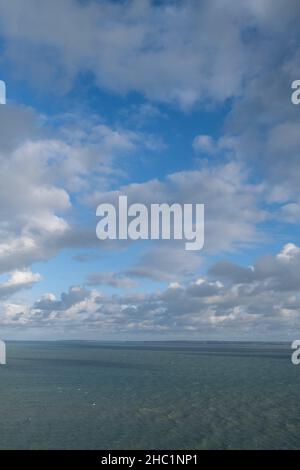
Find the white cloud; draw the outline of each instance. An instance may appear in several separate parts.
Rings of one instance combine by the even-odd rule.
[[[293,244],[288,244],[276,255],[259,258],[252,267],[243,267],[226,262],[218,263],[211,268],[209,276],[204,276],[186,283],[172,282],[167,288],[150,293],[134,293],[127,295],[107,295],[75,285],[57,299],[53,294],[47,294],[37,301],[31,307],[4,302],[0,318],[0,326],[23,326],[25,332],[33,328],[43,328],[55,335],[57,331],[75,331],[77,336],[100,338],[116,334],[142,336],[146,334],[155,335],[168,335],[172,337],[199,338],[258,338],[289,338],[300,325],[300,275],[300,248]],[[14,275],[13,284],[21,285],[32,280],[32,275],[23,273]]]
[[[71,203],[71,199],[76,200],[77,194],[91,191],[94,187],[106,189],[121,174],[122,158],[137,154],[138,150],[145,149],[156,152],[161,144],[153,136],[120,128],[113,128],[100,122],[93,116],[85,119],[72,115],[58,116],[51,119],[42,119],[31,110],[21,107],[12,107],[8,105],[0,109],[0,129],[5,131],[1,138],[0,149],[1,181],[0,188],[0,273],[8,272],[14,269],[22,269],[29,266],[36,261],[45,260],[55,255],[64,247],[92,246],[96,244],[94,226],[75,227],[73,212],[75,208]]]
[[[290,0],[288,9],[285,0],[218,1],[154,2],[139,0],[124,2],[14,0],[0,3],[1,61],[3,67],[13,64],[14,77],[29,81],[32,86],[62,94],[71,88],[82,71],[90,71],[97,86],[123,95],[132,91],[143,94],[148,100],[172,104],[186,111],[200,103],[206,110],[226,101],[231,110],[225,121],[224,135],[216,140],[199,128],[193,144],[195,151],[219,157],[200,169],[171,173],[162,181],[154,179],[137,184],[128,184],[112,192],[110,187],[118,188],[118,176],[126,176],[126,158],[142,151],[161,151],[165,145],[161,138],[118,126],[108,126],[100,117],[70,114],[49,119],[36,116],[32,109],[10,105],[0,108],[0,271],[11,276],[0,285],[0,295],[4,300],[21,289],[30,287],[40,279],[28,269],[33,262],[47,259],[66,247],[90,247],[97,243],[93,226],[74,228],[74,201],[89,201],[94,209],[101,201],[113,201],[121,192],[127,194],[131,202],[197,202],[206,204],[206,230],[204,256],[242,248],[263,240],[258,224],[271,216],[262,208],[265,201],[278,205],[277,214],[281,222],[299,222],[299,110],[290,104],[290,82],[300,74],[298,36],[300,10],[298,1]],[[104,331],[193,332],[197,334],[214,331],[248,332],[274,330],[290,331],[299,326],[299,248],[290,243],[276,256],[264,256],[250,267],[224,262],[215,263],[209,276],[193,281],[199,273],[202,260],[198,254],[188,254],[175,245],[156,245],[146,252],[124,273],[102,272],[91,275],[87,283],[124,288],[132,285],[132,275],[171,283],[168,288],[161,292],[110,297],[84,287],[73,287],[58,298],[49,293],[30,307],[14,301],[3,302],[0,318],[0,325],[83,327]],[[149,103],[136,108],[136,125],[150,118],[163,116],[155,104]]]
[[[211,136],[207,135],[199,135],[194,138],[193,143],[193,147],[195,151],[209,154],[213,154],[216,150],[215,144]]]
[[[264,58],[264,47],[257,51],[256,42],[251,40],[251,32],[257,30],[257,35],[264,32],[265,28],[273,30],[279,16],[286,27],[297,10],[297,5],[293,0],[288,10],[283,1],[279,1],[276,8],[268,2],[261,8],[254,7],[253,2],[249,1],[238,3],[234,1],[218,2],[190,0],[186,2],[163,2],[158,4],[145,0],[135,0],[127,2],[93,1],[86,2],[53,0],[51,4],[29,0],[25,3],[21,0],[0,4],[1,31],[4,38],[4,59],[17,65],[21,74],[40,87],[46,84],[57,91],[65,90],[81,70],[92,71],[99,86],[122,94],[132,91],[138,91],[151,99],[175,103],[185,109],[190,107],[200,100],[222,101],[233,96],[239,96],[243,88],[243,82],[261,68]],[[261,37],[264,46],[269,42]],[[254,54],[257,61],[252,60]]]
[[[118,195],[123,194],[128,195],[128,204],[135,203],[142,203],[148,205],[152,203],[182,203],[205,204],[205,236],[204,255],[233,249],[258,242],[262,237],[258,228],[259,223],[265,220],[266,214],[261,208],[261,186],[247,183],[247,172],[240,165],[233,163],[204,168],[200,170],[178,172],[167,176],[164,181],[152,180],[144,183],[124,185],[117,191],[101,192],[97,191],[86,199],[92,207],[97,207],[102,201],[117,204]],[[176,271],[165,269],[171,274],[176,275]]]
[[[38,273],[33,273],[29,270],[25,270],[19,271],[16,270],[11,273],[9,278],[7,281],[0,283],[0,299],[6,298],[23,289],[29,289],[36,283],[41,280],[41,275]]]

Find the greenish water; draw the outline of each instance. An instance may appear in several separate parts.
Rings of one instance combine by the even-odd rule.
[[[8,344],[8,366],[0,366],[0,449],[151,449],[226,449],[230,448],[271,449],[300,448],[300,367],[291,365],[289,345],[278,344],[229,343],[120,343],[108,344],[89,342],[14,342]]]

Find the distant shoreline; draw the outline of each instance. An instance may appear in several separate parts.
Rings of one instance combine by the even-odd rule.
[[[103,344],[107,345],[116,344],[130,345],[131,344],[160,345],[164,344],[177,345],[194,344],[205,345],[224,344],[233,345],[231,344],[241,345],[245,344],[252,345],[258,344],[279,345],[289,345],[293,340],[283,340],[279,341],[273,340],[99,340],[77,339],[47,339],[43,340],[15,339],[5,340],[8,343],[84,343]]]

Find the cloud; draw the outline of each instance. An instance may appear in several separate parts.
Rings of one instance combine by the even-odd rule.
[[[205,268],[205,258],[252,247],[266,239],[260,224],[275,219],[285,223],[298,223],[300,218],[299,109],[291,104],[291,82],[300,76],[299,18],[300,9],[298,0],[290,0],[288,9],[285,0],[217,1],[156,2],[136,0],[126,2],[59,0],[48,2],[14,0],[0,3],[1,65],[13,77],[25,81],[38,91],[61,94],[82,84],[81,77],[87,73],[93,85],[123,97],[132,92],[143,95],[145,104],[129,104],[129,115],[116,112],[115,120],[126,124],[110,125],[101,117],[78,112],[49,117],[37,115],[33,109],[10,104],[0,108],[0,272],[9,276],[0,286],[1,305],[0,324],[33,328],[88,329],[90,334],[146,332],[150,333],[210,335],[249,335],[292,331],[299,327],[299,247],[289,243],[276,255],[265,255],[249,267],[218,259],[206,276],[199,273]],[[29,269],[33,262],[49,259],[65,248],[100,248],[95,233],[94,209],[100,202],[115,202],[119,194],[127,194],[130,202],[205,203],[205,249],[200,253],[188,253],[177,243],[144,244],[145,250],[124,272],[91,273],[85,286],[74,286],[57,297],[50,293],[28,306],[8,298],[22,289],[31,287],[40,277]],[[139,174],[139,183],[119,184],[128,177],[128,158],[140,158],[165,149],[166,145],[160,136],[141,131],[151,120],[164,117],[161,104],[189,112],[194,109],[219,111],[214,132],[199,127],[192,145],[196,153],[196,161],[192,169],[173,172],[160,179],[142,180],[143,174]],[[119,288],[132,287],[133,279],[144,278],[171,284],[152,293],[129,293],[110,296],[89,288],[104,285]],[[197,160],[198,153],[216,157],[203,164]],[[82,253],[76,257],[80,261],[89,259]],[[101,243],[101,249],[110,249],[112,245]],[[218,120],[224,118],[224,127],[219,129]]]
[[[193,143],[193,147],[196,152],[201,152],[209,154],[213,154],[215,151],[215,145],[213,139],[208,135],[199,135],[194,138]]]
[[[2,150],[0,150],[1,179],[0,192],[0,234],[1,238],[0,247],[0,271],[4,272],[29,266],[33,261],[46,258],[55,252],[55,245],[69,229],[68,223],[60,214],[67,211],[70,207],[70,200],[67,191],[58,186],[52,181],[49,163],[50,156],[55,150],[55,144],[48,141],[34,140],[34,135],[28,134],[22,142],[15,142],[13,147],[12,141],[8,132],[6,142],[10,144],[5,146],[5,136],[2,142]],[[20,108],[18,113],[26,119],[27,111]],[[0,128],[2,120],[5,121],[5,113],[1,113],[0,118]],[[8,106],[8,115],[11,115]],[[21,118],[18,122],[24,122]]]
[[[58,299],[52,294],[45,295],[30,307],[19,306],[19,311],[15,304],[4,304],[0,318],[1,325],[21,325],[27,329],[33,328],[49,327],[66,331],[72,329],[79,335],[87,335],[94,338],[117,334],[139,337],[147,334],[172,337],[223,338],[264,338],[267,333],[272,338],[291,337],[299,326],[300,298],[299,272],[300,268],[300,248],[293,244],[286,244],[277,255],[260,257],[250,269],[232,264],[215,264],[211,269],[209,275],[196,278],[185,283],[173,282],[166,288],[149,293],[132,293],[128,295],[108,295],[79,286],[72,287]]]
[[[74,305],[82,302],[90,296],[90,292],[86,289],[82,287],[78,286],[72,286],[67,293],[62,293],[60,299],[56,299],[55,295],[47,294],[35,303],[33,307],[38,310],[45,311],[45,312],[49,311],[51,312],[55,310],[60,311],[66,311]]]
[[[243,2],[237,5],[236,1],[218,2],[190,0],[186,2],[153,2],[146,0],[134,0],[127,2],[96,1],[82,2],[70,0],[53,0],[51,4],[28,0],[25,6],[21,0],[16,0],[12,3],[2,3],[0,7],[1,29],[4,45],[3,58],[8,64],[12,62],[18,67],[19,74],[40,87],[50,86],[56,91],[64,91],[70,87],[79,73],[87,70],[93,73],[97,86],[123,94],[132,91],[140,92],[150,99],[174,103],[185,109],[207,99],[217,102],[241,95],[245,81],[259,71],[265,59],[264,53],[268,39],[263,34],[267,28],[272,34],[278,25],[278,16],[286,28],[299,10],[296,2],[292,1],[288,10],[283,1],[279,1],[275,8],[271,2],[264,2],[264,7],[258,7],[258,2]],[[263,44],[258,51],[257,46],[258,38]]]
[[[147,251],[141,255],[137,263],[125,272],[129,275],[138,278],[149,278],[156,281],[169,281],[183,277],[190,277],[197,271],[198,271],[201,264],[201,259],[198,253],[191,251],[185,251],[183,247],[170,246],[164,246],[162,243],[162,246],[158,246]]]
[[[126,122],[137,128],[141,128],[146,127],[150,124],[156,123],[160,120],[167,119],[167,115],[157,106],[150,102],[146,102],[138,105],[136,104],[128,105],[120,111],[120,118],[124,120],[126,118]]]
[[[122,172],[120,159],[137,154],[139,150],[156,151],[159,147],[159,142],[152,136],[126,129],[110,127],[93,116],[81,120],[78,115],[62,115],[51,118],[41,117],[29,108],[6,105],[0,108],[0,132],[2,136],[0,147],[1,180],[0,189],[0,272],[4,273],[16,269],[27,268],[34,262],[48,259],[56,255],[61,249],[69,247],[92,247],[96,245],[95,227],[92,220],[83,228],[79,219],[77,227],[74,221],[77,207],[76,197],[97,188],[109,188],[112,181],[116,181]]]
[[[24,270],[22,271],[15,271],[11,273],[9,278],[7,281],[0,283],[0,299],[4,299],[10,296],[23,289],[29,289],[36,283],[41,280],[41,275],[38,273],[33,273],[29,270]]]
[[[112,287],[124,289],[131,288],[135,287],[137,283],[129,277],[122,274],[110,272],[100,272],[96,273],[92,273],[88,275],[87,280],[87,284],[93,286],[102,285],[106,285]]]
[[[252,286],[253,295],[260,289],[272,291],[279,293],[283,291],[300,291],[299,271],[300,267],[300,250],[296,245],[289,243],[283,247],[282,251],[275,256],[267,255],[259,259],[253,266],[247,267],[241,267],[227,261],[218,262],[210,268],[210,274],[217,276],[223,280],[226,280],[236,284]]]
[[[122,194],[128,196],[128,204],[136,203],[142,203],[148,206],[152,203],[188,203],[205,205],[205,239],[204,254],[220,252],[256,243],[263,238],[258,228],[259,223],[266,219],[267,214],[261,207],[261,187],[247,182],[248,175],[243,166],[233,163],[227,163],[192,171],[183,171],[167,175],[165,179],[161,181],[156,179],[142,183],[123,186],[117,191],[101,192],[97,191],[87,197],[86,201],[93,207],[97,207],[102,202],[114,203],[117,207],[118,196]]]

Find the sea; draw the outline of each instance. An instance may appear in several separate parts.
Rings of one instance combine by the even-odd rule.
[[[292,365],[290,344],[282,343],[228,342],[140,342],[49,341],[45,342],[7,342],[7,365],[0,367],[0,449],[165,449],[300,449],[300,366]]]

